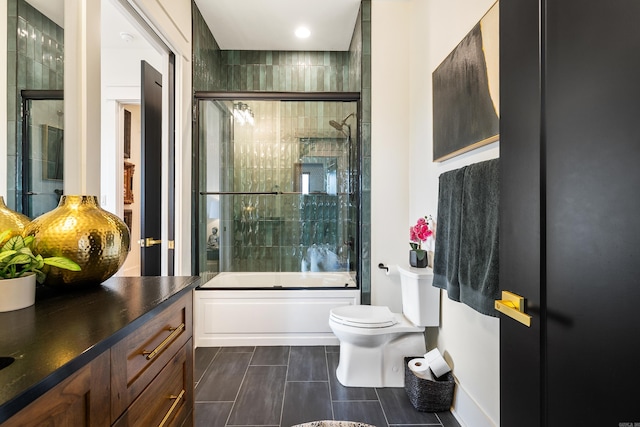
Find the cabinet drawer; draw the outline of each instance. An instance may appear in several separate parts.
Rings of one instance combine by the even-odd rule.
[[[111,421],[115,421],[136,398],[145,389],[177,352],[192,336],[192,293],[189,292],[122,340],[113,346],[111,352],[111,365],[112,369],[111,382]]]
[[[192,342],[190,339],[168,363],[160,372],[153,382],[148,386],[117,421],[113,427],[120,427],[139,426],[143,427],[156,426],[181,426],[184,420],[190,413],[193,407],[193,380],[192,369],[193,357]]]

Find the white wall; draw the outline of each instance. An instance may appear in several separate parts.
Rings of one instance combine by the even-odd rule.
[[[372,5],[372,82],[371,159],[372,165],[371,190],[371,273],[372,305],[387,305],[394,312],[402,312],[399,277],[386,277],[384,270],[378,269],[378,264],[409,266],[409,169],[410,112],[409,99],[410,95],[409,44],[410,31],[407,22],[410,12],[410,3],[406,1],[394,2],[374,1]]]
[[[120,114],[119,103],[139,103],[141,94],[141,68],[140,61],[145,60],[157,70],[162,70],[163,62],[162,55],[150,47],[146,49],[120,49],[106,48],[102,49],[101,59],[102,75],[101,86],[102,99],[101,112],[101,204],[102,208],[122,217],[123,203],[118,197],[122,192],[122,155],[123,151],[122,124],[118,118]],[[134,242],[140,237],[131,237]],[[139,169],[135,172],[140,173]]]
[[[440,163],[432,163],[432,101],[431,78],[433,71],[493,4],[495,0],[414,0],[394,1],[372,0],[372,264],[372,293],[388,288],[390,280],[377,272],[377,262],[405,262],[408,255],[408,228],[420,216],[437,214],[438,177],[443,172],[499,156],[499,144],[495,143]],[[428,330],[428,343],[438,347],[452,367],[457,383],[453,412],[462,424],[472,427],[499,425],[499,319],[479,314],[465,305],[451,301],[443,290],[441,296],[441,327],[436,331]],[[397,295],[387,296],[383,290],[383,294],[393,304],[397,304]]]

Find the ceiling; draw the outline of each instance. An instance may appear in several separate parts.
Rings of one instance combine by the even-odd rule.
[[[317,51],[347,51],[352,37],[360,5],[360,0],[194,0],[222,50],[294,50]],[[305,39],[297,39],[294,34],[295,29],[302,24],[310,29],[311,35]]]
[[[221,49],[226,50],[294,50],[317,51],[347,51],[353,34],[361,0],[194,0]],[[109,23],[102,28],[103,46],[111,46],[122,45],[121,32],[128,32],[135,36],[133,40],[123,46],[134,47],[140,37],[131,24],[120,15],[113,15],[119,12],[113,5],[113,0],[102,0],[103,23]],[[64,0],[26,0],[59,25],[64,27]],[[308,27],[312,35],[305,39],[297,39],[294,34],[295,29],[301,25]]]

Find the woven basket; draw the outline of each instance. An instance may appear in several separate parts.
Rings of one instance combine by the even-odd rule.
[[[405,390],[411,403],[418,411],[425,412],[435,412],[448,411],[452,403],[455,383],[453,375],[449,372],[433,381],[423,379],[418,377],[409,369],[408,362],[416,357],[405,357]]]

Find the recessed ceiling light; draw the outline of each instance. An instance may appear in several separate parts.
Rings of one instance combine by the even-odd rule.
[[[133,41],[134,37],[134,36],[129,33],[125,32],[121,32],[120,35],[121,39],[127,43],[131,43]]]
[[[302,27],[298,27],[295,31],[295,35],[299,38],[308,38],[310,35],[310,31],[307,27],[301,26]]]

